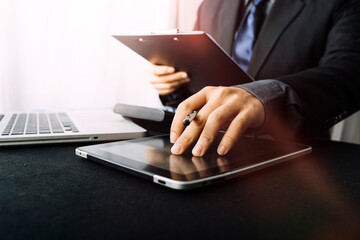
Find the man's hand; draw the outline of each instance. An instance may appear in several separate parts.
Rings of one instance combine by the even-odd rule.
[[[225,155],[233,146],[237,140],[246,129],[259,127],[263,124],[265,117],[265,111],[263,105],[258,99],[248,92],[238,87],[205,87],[204,89],[182,102],[177,109],[176,113],[171,126],[170,141],[175,143],[171,149],[172,154],[181,154],[185,152],[189,146],[197,140],[196,146],[192,149],[193,156],[203,156],[211,145],[222,126],[230,122],[230,124],[217,149],[219,155]],[[200,110],[188,127],[184,127],[182,122],[187,115],[194,110]]]
[[[159,95],[164,95],[169,94],[176,90],[177,88],[186,83],[190,81],[186,72],[175,72],[175,70],[173,67],[161,65],[152,65],[150,72],[152,75],[150,81],[151,85],[158,91]]]

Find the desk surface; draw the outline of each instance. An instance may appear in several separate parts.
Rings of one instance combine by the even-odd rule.
[[[172,190],[117,170],[75,156],[74,148],[83,144],[0,148],[0,239],[63,239],[88,238],[119,239],[126,238],[139,239],[147,237],[193,239],[197,237],[216,239],[232,238],[305,239],[360,239],[360,146],[345,143],[327,142],[314,147],[311,155],[287,162],[237,179],[201,189],[186,191]]]

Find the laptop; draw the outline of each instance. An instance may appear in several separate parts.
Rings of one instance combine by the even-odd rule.
[[[112,109],[98,109],[94,110],[80,110],[53,112],[14,112],[0,113],[0,146],[22,145],[35,144],[75,142],[88,142],[107,141],[129,139],[137,138],[145,136],[146,130],[132,122],[123,118],[122,116],[113,112]]]

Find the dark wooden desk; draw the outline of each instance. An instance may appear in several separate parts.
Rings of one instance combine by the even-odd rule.
[[[139,178],[75,156],[74,148],[84,144],[0,148],[0,239],[144,239],[144,237],[174,239],[193,239],[197,236],[206,239],[360,239],[360,146],[344,143],[326,142],[315,146],[311,155],[227,182],[201,189],[186,191],[179,191],[168,189]]]

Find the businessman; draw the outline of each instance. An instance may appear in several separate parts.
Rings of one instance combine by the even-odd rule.
[[[258,81],[231,87],[207,87],[193,95],[186,90],[186,83],[191,81],[191,73],[177,72],[173,66],[153,66],[153,76],[151,83],[158,91],[164,105],[178,106],[171,128],[170,139],[174,144],[171,150],[173,154],[181,154],[196,142],[192,152],[196,157],[204,155],[222,126],[229,126],[217,149],[220,155],[225,155],[233,146],[238,138],[246,131],[256,134],[268,134],[276,138],[303,141],[316,138],[328,138],[330,127],[360,109],[360,0],[205,0],[200,7],[195,28],[209,33],[237,63]],[[188,127],[183,127],[182,120],[194,110],[199,110],[198,114]]]

